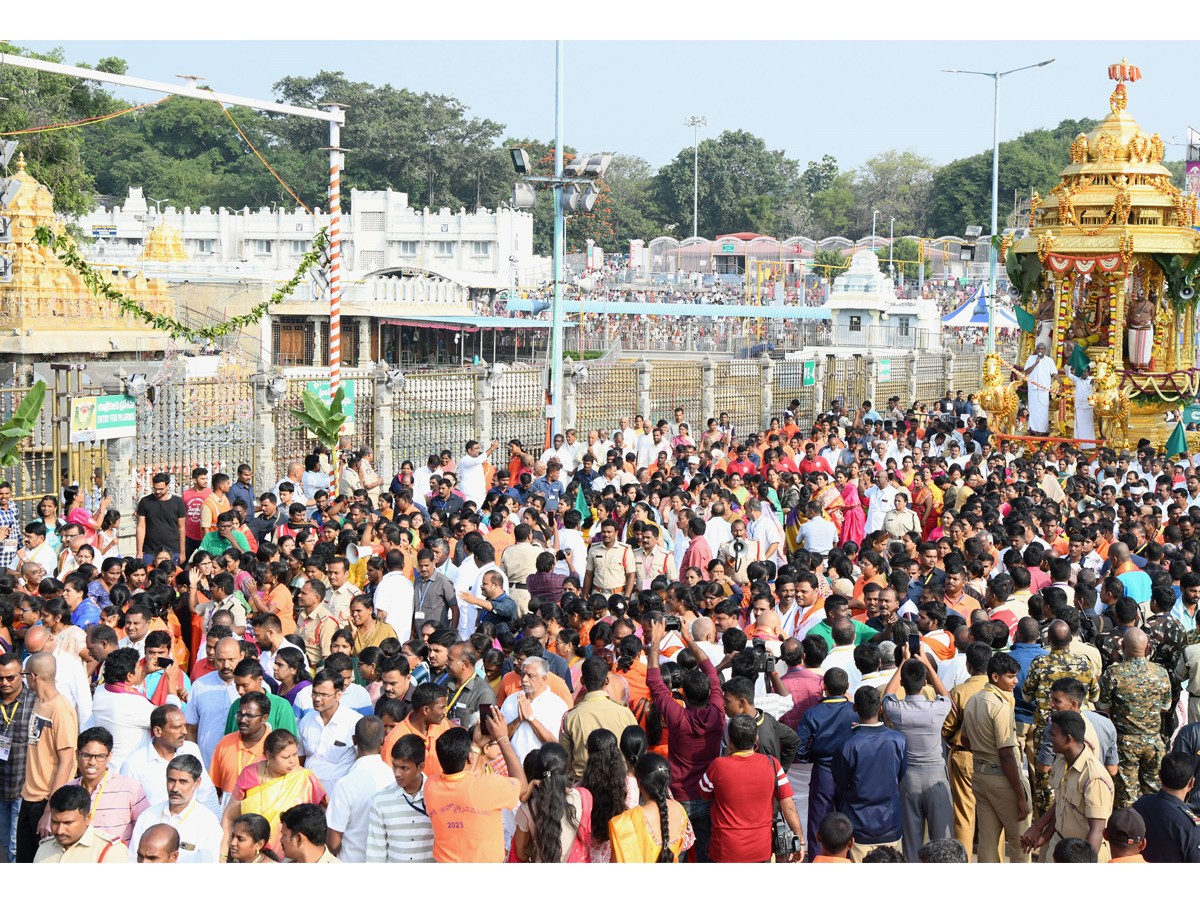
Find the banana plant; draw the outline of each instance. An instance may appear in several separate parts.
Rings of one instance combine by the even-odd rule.
[[[295,430],[311,432],[324,446],[330,448],[331,460],[335,459],[342,429],[349,417],[342,411],[344,398],[344,387],[339,386],[327,406],[315,391],[306,388],[302,395],[303,410],[288,409],[301,423],[303,427]]]
[[[1177,312],[1184,312],[1187,305],[1195,299],[1197,291],[1197,281],[1200,277],[1200,255],[1192,257],[1190,261],[1181,255],[1151,254],[1153,259],[1164,273],[1166,281],[1166,293],[1173,302]]]
[[[1036,254],[1030,253],[1020,254],[1009,252],[1006,259],[1006,270],[1011,284],[1016,287],[1021,301],[1026,302],[1033,293],[1037,286],[1042,273],[1042,265]]]
[[[0,427],[0,467],[10,467],[18,464],[21,459],[20,444],[31,435],[39,417],[44,402],[46,390],[46,383],[40,380],[35,382],[25,396],[12,418]]]

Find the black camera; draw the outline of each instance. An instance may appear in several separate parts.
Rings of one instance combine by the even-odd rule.
[[[765,675],[769,675],[774,670],[775,664],[775,659],[767,652],[765,641],[757,637],[753,642],[753,649],[755,656],[756,666],[756,670]]]
[[[674,631],[678,632],[682,631],[682,621],[680,617],[675,615],[666,615],[664,618],[664,629],[669,632]]]

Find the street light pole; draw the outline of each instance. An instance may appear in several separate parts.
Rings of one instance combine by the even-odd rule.
[[[894,279],[894,221],[895,221],[893,216],[890,221],[889,236],[889,277]]]
[[[553,271],[554,285],[552,305],[550,402],[551,408],[551,433],[547,438],[547,447],[552,446],[552,439],[561,429],[563,394],[563,308],[562,284],[565,247],[565,221],[562,203],[563,187],[560,179],[554,185]],[[563,94],[563,41],[557,40],[556,45],[555,123],[555,151],[554,178],[562,179],[564,169],[562,127],[564,103]]]
[[[693,237],[698,237],[698,128],[707,126],[707,119],[703,116],[688,116],[684,122],[685,126],[694,128],[694,181],[693,204]]]
[[[1017,72],[1048,65],[1056,61],[1052,58],[1038,63],[999,72],[986,72],[969,70],[947,69],[943,72],[958,74],[973,74],[992,78],[994,82],[994,125],[991,216],[991,239],[995,240],[998,229],[998,171],[999,149],[999,84],[1002,77]],[[997,268],[996,248],[992,246],[990,255],[989,276],[989,291],[987,301],[988,319],[987,342],[987,353],[995,352],[995,299]]]

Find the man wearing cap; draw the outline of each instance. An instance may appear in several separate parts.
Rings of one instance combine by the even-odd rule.
[[[1147,844],[1145,823],[1141,816],[1130,807],[1114,811],[1110,817],[1104,832],[1104,837],[1110,848],[1112,858],[1107,861],[1110,863],[1147,863],[1142,853]]]

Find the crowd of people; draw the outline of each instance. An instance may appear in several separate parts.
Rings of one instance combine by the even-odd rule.
[[[135,509],[134,547],[121,547],[118,515],[100,486],[45,497],[25,520],[2,482],[0,495],[0,858],[23,863],[702,862],[1200,862],[1200,459],[1166,459],[1144,441],[1133,453],[997,440],[969,398],[948,396],[932,410],[836,406],[801,424],[796,400],[761,432],[741,435],[723,416],[701,423],[623,418],[610,433],[568,430],[543,451],[510,441],[506,465],[476,440],[376,476],[369,452],[314,453],[267,486],[244,464],[233,475],[196,468],[181,494],[162,473]]]

